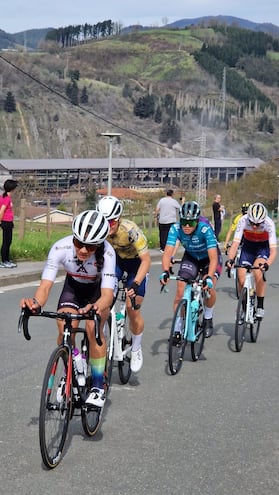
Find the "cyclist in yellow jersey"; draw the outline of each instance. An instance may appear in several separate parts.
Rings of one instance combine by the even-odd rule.
[[[150,255],[146,238],[140,228],[133,222],[129,220],[121,218],[123,207],[122,203],[115,196],[105,196],[99,200],[97,207],[98,211],[104,215],[110,224],[110,230],[107,239],[116,251],[116,275],[119,281],[125,271],[127,274],[127,294],[130,298],[136,296],[136,304],[140,306],[144,298],[151,261]],[[132,337],[131,366],[131,370],[136,373],[141,369],[143,362],[142,348],[141,346],[144,328],[144,321],[140,309],[132,309],[131,301],[127,297],[127,312],[130,322]]]
[[[248,207],[250,206],[250,203],[243,203],[242,207],[241,208],[241,213],[240,213],[234,218],[232,223],[227,233],[224,245],[224,250],[227,251],[229,246],[228,245],[232,235],[235,231],[238,223],[244,214],[247,214]]]

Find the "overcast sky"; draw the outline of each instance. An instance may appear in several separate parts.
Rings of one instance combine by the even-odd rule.
[[[0,29],[12,34],[18,32],[30,29],[51,27],[56,28],[73,24],[82,24],[86,22],[91,24],[110,19],[114,22],[118,22],[125,26],[133,24],[141,24],[147,26],[155,25],[160,26],[166,23],[181,19],[199,17],[209,15],[230,15],[256,22],[269,22],[279,26],[279,5],[278,0],[267,0],[260,2],[253,0],[177,0],[173,2],[164,0],[98,0],[83,0],[79,1],[71,0],[46,0],[42,2],[38,0],[2,0],[0,12]]]

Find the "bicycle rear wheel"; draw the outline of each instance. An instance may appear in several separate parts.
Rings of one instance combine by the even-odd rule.
[[[125,316],[125,320],[123,332],[122,344],[122,352],[124,353],[122,361],[118,361],[118,367],[119,377],[122,384],[127,384],[130,378],[131,374],[130,362],[131,360],[131,350],[130,350],[132,343],[132,339],[131,334],[129,328],[129,323],[127,320],[127,313]]]
[[[203,317],[204,313],[202,304],[200,302],[198,316],[195,327],[195,332],[196,340],[195,342],[191,342],[191,353],[192,359],[193,361],[197,361],[200,357],[203,349],[205,338],[205,333],[204,328]]]
[[[169,339],[168,344],[168,354],[169,368],[172,375],[176,374],[180,371],[182,364],[186,347],[187,341],[184,337],[185,322],[187,302],[184,298],[179,303],[177,307],[173,318],[171,330]]]
[[[244,287],[240,293],[237,308],[236,314],[235,331],[235,343],[236,351],[239,352],[242,350],[243,345],[245,338],[246,323],[245,322],[245,313],[244,308],[246,308],[247,300],[247,289]]]
[[[39,430],[40,448],[43,462],[47,468],[51,469],[56,467],[61,460],[63,449],[66,439],[69,421],[71,417],[72,405],[72,379],[67,376],[69,352],[67,348],[60,346],[54,350],[49,360],[45,373],[41,395],[39,418]]]

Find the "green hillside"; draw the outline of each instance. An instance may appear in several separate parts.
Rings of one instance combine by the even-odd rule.
[[[278,76],[279,72],[278,49],[275,41],[270,37],[267,51],[260,56],[238,45],[238,59],[233,68],[225,59],[228,43],[233,50],[232,32],[222,29],[196,27],[188,29],[162,29],[134,32],[91,41],[62,49],[58,43],[48,41],[43,44],[40,52],[0,52],[0,63],[2,78],[2,88],[0,100],[0,158],[67,158],[76,156],[86,158],[107,156],[106,140],[100,137],[100,133],[114,130],[122,133],[121,143],[114,146],[114,156],[141,157],[179,156],[199,153],[201,132],[206,134],[207,156],[256,156],[266,160],[279,155],[279,124],[277,114],[277,106],[279,102]],[[16,101],[16,111],[7,111],[7,95],[9,91]],[[262,65],[270,77],[267,82],[260,75]]]

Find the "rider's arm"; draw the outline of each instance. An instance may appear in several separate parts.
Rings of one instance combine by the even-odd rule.
[[[270,252],[269,257],[267,261],[268,265],[270,265],[275,261],[277,254],[277,244],[276,231],[274,222],[270,219],[268,218],[269,227],[268,225],[269,240],[269,244]]]
[[[217,248],[209,248],[208,251],[209,262],[208,275],[213,279],[214,276],[218,265],[218,253]]]
[[[165,247],[164,252],[162,258],[162,269],[163,271],[167,271],[169,270],[171,258],[173,257],[176,250],[176,246],[172,246],[167,244]]]
[[[147,251],[139,255],[141,262],[137,272],[135,276],[134,282],[140,285],[149,271],[150,269],[151,263],[151,259],[149,251]]]
[[[230,260],[234,260],[236,256],[240,241],[238,239],[236,240],[234,239],[228,253],[228,259]]]
[[[267,262],[269,266],[274,262],[277,256],[277,248],[275,247],[271,247],[270,250],[270,254],[268,259]]]
[[[232,227],[231,225],[227,233],[224,244],[224,249],[226,249],[231,237],[233,230],[232,232]]]
[[[105,310],[111,307],[111,306],[113,302],[113,290],[109,288],[102,288],[101,291],[101,295],[99,299],[93,304],[93,308],[97,311],[98,314],[100,314]]]
[[[27,307],[31,310],[36,310],[40,305],[41,307],[45,305],[48,299],[50,291],[54,283],[50,280],[42,279],[39,286],[36,290],[34,295],[33,298],[23,298],[20,303],[21,308]]]
[[[229,250],[228,255],[228,259],[233,260],[235,259],[239,245],[242,239],[245,222],[245,217],[247,216],[242,216],[238,222],[236,228],[232,244]]]

